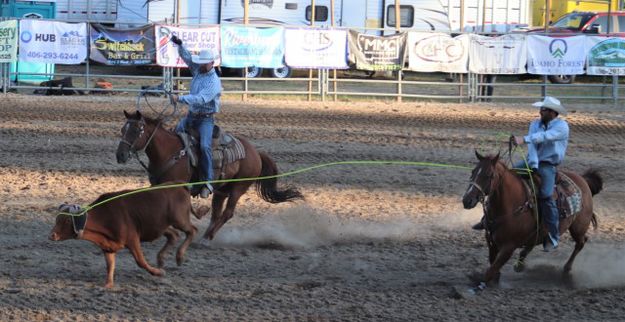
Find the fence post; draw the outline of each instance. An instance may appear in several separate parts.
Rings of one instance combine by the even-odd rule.
[[[615,108],[618,106],[618,98],[619,94],[618,87],[619,82],[618,81],[618,77],[617,75],[613,75],[612,80],[612,88],[613,104]]]
[[[398,76],[397,91],[398,95],[397,98],[397,102],[400,103],[402,102],[402,70],[400,69],[397,74]]]

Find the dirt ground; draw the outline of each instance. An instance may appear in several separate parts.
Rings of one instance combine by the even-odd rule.
[[[57,206],[64,202],[87,204],[105,192],[148,186],[147,175],[136,161],[120,166],[114,159],[124,118],[122,109],[134,110],[133,97],[113,96],[48,97],[6,94],[0,100],[0,320],[139,321],[360,320],[622,320],[625,315],[625,235],[624,208],[625,109],[602,106],[577,106],[569,101],[571,136],[565,167],[580,172],[592,166],[601,170],[606,187],[594,200],[600,228],[589,233],[590,240],[573,265],[573,285],[562,283],[560,272],[574,245],[567,232],[559,250],[553,254],[535,250],[528,258],[526,272],[514,273],[511,260],[503,269],[501,283],[473,297],[466,292],[472,285],[468,275],[487,268],[487,250],[483,234],[469,229],[481,216],[481,208],[463,210],[461,199],[471,173],[465,169],[401,165],[332,165],[278,180],[300,188],[307,200],[275,205],[263,202],[252,189],[241,199],[235,215],[207,246],[196,239],[187,253],[187,261],[177,268],[172,255],[166,260],[166,277],[155,277],[140,269],[126,250],[117,255],[116,288],[104,289],[106,266],[101,250],[85,240],[53,242],[47,238],[55,219]],[[523,134],[538,111],[527,105],[409,103],[331,103],[296,101],[226,101],[216,121],[226,130],[250,138],[255,145],[272,156],[283,172],[331,162],[354,160],[413,161],[472,166],[476,147],[484,154],[506,149],[503,143],[510,133]],[[164,239],[142,245],[152,265]],[[202,234],[210,219],[193,220]]]

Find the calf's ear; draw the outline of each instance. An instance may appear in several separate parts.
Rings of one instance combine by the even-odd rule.
[[[480,161],[484,159],[484,158],[475,148],[475,154],[478,160],[480,160]]]

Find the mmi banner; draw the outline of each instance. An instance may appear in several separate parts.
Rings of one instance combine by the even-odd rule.
[[[625,39],[621,38],[610,38],[594,36],[586,38],[586,45],[589,50],[587,56],[587,69],[586,73],[589,75],[625,75]]]
[[[456,37],[452,37],[448,34],[438,33],[408,32],[408,39],[409,69],[414,71],[425,72],[468,73],[468,66],[470,39],[471,35],[467,34]]]
[[[0,22],[0,63],[5,62],[9,62],[17,60],[17,20],[8,20]]]
[[[527,55],[525,37],[524,35],[511,35],[496,37],[491,37],[475,35],[472,38],[469,55],[470,56],[469,67],[471,72],[479,74],[522,74],[526,73],[526,67]]]
[[[347,32],[343,30],[311,29],[287,29],[285,32],[285,41],[286,45],[285,54],[285,61],[288,66],[296,68],[315,68],[344,69],[348,68],[346,59],[347,55]]]
[[[210,49],[213,53],[215,58],[215,66],[219,66],[221,61],[220,54],[220,31],[218,26],[201,28],[186,28],[162,25],[155,26],[157,50],[156,61],[158,65],[166,67],[186,67],[184,61],[179,57],[177,48],[170,40],[171,36],[175,35],[183,41],[183,46],[193,54],[198,54],[201,49]]]
[[[70,23],[25,19],[20,21],[19,60],[32,62],[45,63],[74,64],[79,64],[85,60],[87,56],[87,27],[86,23]]]
[[[403,68],[405,59],[406,39],[406,33],[401,33],[397,35],[385,36],[375,36],[361,33],[354,30],[349,30],[349,63],[355,65],[356,69],[374,71],[396,71]]]
[[[564,75],[583,74],[586,59],[585,40],[586,36],[578,36],[562,38],[558,38],[535,35],[531,35],[527,37],[527,46],[528,60],[527,64],[528,72],[532,74],[547,75]]]
[[[222,65],[226,67],[240,68],[253,66],[267,68],[280,68],[284,66],[284,29],[281,27],[254,27],[232,26],[222,25],[221,30],[222,58]]]
[[[93,23],[90,28],[91,49],[90,58],[94,61],[108,65],[142,65],[154,63],[155,50],[154,41],[154,34],[152,26],[147,26],[131,29],[121,29],[107,28]]]

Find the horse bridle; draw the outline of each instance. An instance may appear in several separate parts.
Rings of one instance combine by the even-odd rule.
[[[489,194],[492,189],[493,179],[495,175],[494,171],[492,171],[490,175],[488,177],[488,191],[486,191],[486,189],[476,182],[477,178],[471,181],[469,184],[470,188],[472,186],[476,188],[479,192],[478,201],[484,205],[484,202],[486,198]]]
[[[142,137],[145,132],[145,127],[146,121],[142,118],[137,120],[133,119],[127,120],[125,127],[126,127],[126,130],[120,141],[120,142],[129,146],[129,150],[135,157],[139,162],[145,170],[149,172],[148,168],[143,161],[139,158],[138,153],[143,151],[149,146],[160,126],[161,121],[155,126],[150,136],[147,140],[145,144],[141,149],[137,150],[135,147],[135,143]],[[138,123],[139,133],[132,143],[127,141],[125,138],[125,134],[132,123]]]

